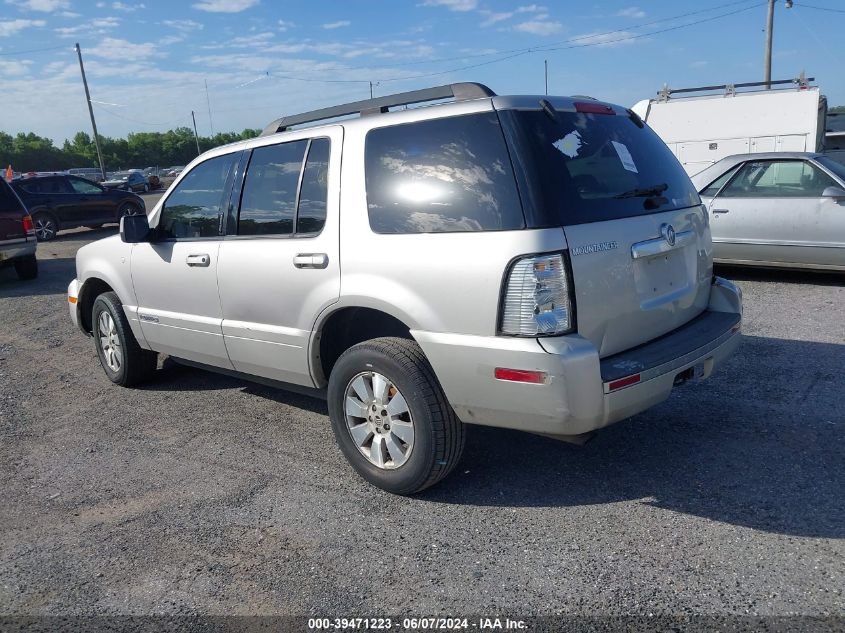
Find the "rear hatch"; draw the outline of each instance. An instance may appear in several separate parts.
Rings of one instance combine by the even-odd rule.
[[[706,309],[712,275],[712,256],[708,217],[691,182],[677,160],[655,133],[630,111],[596,102],[551,98],[544,109],[537,98],[533,103],[497,103],[518,177],[528,226],[537,227],[560,226],[569,246],[578,333],[595,343],[602,357],[642,344],[685,324]]]
[[[0,179],[0,242],[4,241],[20,239],[26,239],[26,234],[23,224],[23,218],[26,212],[21,202],[8,184],[4,181]]]

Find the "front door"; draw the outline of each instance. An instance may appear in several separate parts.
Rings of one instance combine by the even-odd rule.
[[[289,383],[313,386],[308,361],[308,344],[317,315],[339,297],[340,287],[338,204],[339,205],[342,127],[321,130],[319,137],[309,138],[304,131],[301,138],[256,148],[252,152],[243,183],[240,207],[235,206],[231,222],[231,233],[221,244],[218,273],[223,316],[222,329],[229,356],[236,370]]]
[[[824,251],[818,249],[824,237],[826,222],[825,217],[833,205],[821,194],[827,186],[837,186],[832,178],[812,163],[799,159],[789,160],[763,160],[746,162],[710,204],[712,234],[715,258],[736,261],[765,262],[779,264],[824,264]]]
[[[180,358],[219,367],[231,369],[222,334],[222,313],[218,294],[217,273],[224,218],[235,164],[240,156],[239,152],[209,159],[195,166],[168,195],[162,204],[153,242],[134,244],[131,259],[132,278],[138,302],[138,317],[144,336],[152,349]]]
[[[113,201],[105,195],[102,187],[84,179],[68,175],[67,180],[73,191],[72,197],[79,213],[80,221],[85,221],[94,224],[109,222],[114,220]]]

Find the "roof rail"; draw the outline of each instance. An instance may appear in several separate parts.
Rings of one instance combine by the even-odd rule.
[[[814,77],[807,78],[802,71],[800,76],[794,79],[770,81],[768,82],[752,82],[696,87],[692,88],[670,89],[666,84],[658,93],[658,101],[668,101],[671,95],[686,93],[724,90],[726,96],[735,96],[737,88],[761,87],[791,84],[799,87],[799,89],[805,89],[809,86],[809,82],[815,81]]]
[[[389,95],[311,111],[279,118],[275,120],[265,127],[261,134],[263,136],[285,131],[294,126],[354,114],[367,115],[387,112],[389,108],[451,98],[457,101],[496,96],[490,88],[479,83],[463,82]]]

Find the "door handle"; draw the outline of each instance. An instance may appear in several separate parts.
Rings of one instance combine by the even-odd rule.
[[[716,215],[727,213],[729,213],[729,209],[713,209],[713,214]]]
[[[293,257],[293,263],[296,268],[302,268],[325,269],[328,265],[328,255],[324,253],[300,253]]]
[[[210,264],[210,256],[207,254],[192,254],[187,256],[186,260],[187,266],[198,267],[208,267]]]

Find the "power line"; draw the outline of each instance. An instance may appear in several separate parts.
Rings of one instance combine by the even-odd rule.
[[[800,2],[797,6],[799,7],[831,12],[845,14],[845,10],[826,7],[815,6]]]
[[[0,56],[18,56],[35,53],[55,50],[66,49],[68,52],[75,49],[70,48],[66,46],[54,46],[50,47],[17,51],[0,52]]]

